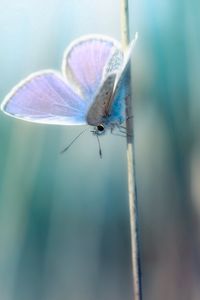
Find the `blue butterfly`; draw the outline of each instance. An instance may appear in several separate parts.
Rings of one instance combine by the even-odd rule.
[[[127,71],[132,50],[136,40],[137,35],[126,51],[123,51],[121,44],[117,41],[109,37],[101,35],[88,35],[78,39],[71,43],[64,53],[64,57],[62,65],[62,74],[52,70],[46,70],[35,73],[29,76],[15,87],[11,91],[6,97],[1,106],[2,111],[8,115],[31,122],[39,123],[65,125],[84,125],[86,124],[94,126],[93,132],[97,135],[104,133],[108,128],[112,129],[125,121],[125,99],[128,93],[128,84]]]

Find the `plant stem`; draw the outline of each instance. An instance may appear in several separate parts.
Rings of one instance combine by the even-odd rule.
[[[130,219],[131,241],[131,250],[132,262],[133,282],[134,300],[142,300],[142,292],[141,273],[140,258],[139,245],[138,222],[138,218],[137,195],[136,190],[135,167],[134,144],[134,137],[133,139],[134,129],[132,115],[132,106],[131,87],[130,90],[130,95],[126,99],[126,116],[127,138],[127,154],[128,176],[128,185],[129,205]],[[128,0],[120,0],[121,8],[120,6],[121,16],[121,34],[122,44],[125,50],[130,42],[129,26],[128,5]],[[131,72],[129,77],[131,82]],[[129,67],[129,73],[131,70]]]

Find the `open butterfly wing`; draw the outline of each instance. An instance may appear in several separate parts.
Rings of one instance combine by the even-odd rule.
[[[53,71],[46,71],[31,75],[14,88],[4,101],[1,108],[4,112],[14,117],[37,123],[60,124],[67,125],[96,124],[98,120],[102,119],[104,111],[115,118],[120,115],[122,102],[121,98],[124,94],[124,81],[126,77],[126,71],[130,56],[131,49],[124,59],[120,44],[111,38],[104,36],[96,35],[92,35],[77,40],[70,45],[65,54],[63,64],[63,70],[66,80]],[[122,69],[117,81],[115,79],[119,69]],[[113,97],[113,87],[115,91]],[[123,68],[121,66],[123,61]]]
[[[15,87],[2,103],[1,108],[5,113],[14,117],[32,122],[63,125],[77,125],[86,124],[85,116],[86,112],[86,105],[79,95],[76,94],[58,74],[52,71],[45,71],[47,72],[42,72],[31,75]]]
[[[105,36],[97,35],[93,35],[89,36],[86,36],[73,42],[67,49],[64,56],[63,65],[63,72],[67,78],[67,79],[79,92],[79,94],[83,95],[87,102],[91,103],[94,99],[94,97],[98,91],[103,79],[105,75],[105,67],[110,60],[114,53],[119,53],[122,55],[121,47],[119,43],[115,40],[111,38]]]

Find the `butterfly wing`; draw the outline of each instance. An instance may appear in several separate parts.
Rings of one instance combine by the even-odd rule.
[[[86,124],[85,116],[87,107],[85,103],[80,96],[73,91],[60,75],[53,71],[46,71],[31,75],[15,87],[2,103],[1,108],[5,113],[14,117],[32,122],[65,125],[77,125]]]
[[[110,107],[108,109],[110,118],[109,119],[110,122],[113,123],[117,122],[121,123],[124,121],[125,115],[125,101],[126,97],[130,95],[130,62],[131,54],[136,42],[137,38],[137,33],[134,39],[130,44],[124,56],[124,61],[121,69],[117,76],[114,88],[114,93],[109,104]]]
[[[104,69],[104,79],[91,105],[87,114],[87,120],[88,124],[96,126],[102,123],[106,124],[119,122],[119,123],[123,122],[124,118],[125,104],[125,99],[129,93],[129,87],[130,77],[129,79],[130,72],[129,70],[131,53],[135,43],[137,37],[132,41],[124,56],[117,48],[113,53],[109,59]]]
[[[76,89],[80,95],[83,95],[87,102],[92,103],[97,92],[102,83],[103,77],[108,77],[105,74],[105,67],[110,60],[114,53],[118,52],[122,56],[122,52],[120,44],[115,40],[111,38],[105,36],[97,35],[91,35],[78,39],[69,46],[66,51],[64,56],[63,65],[63,72],[67,79]]]
[[[91,125],[95,124],[105,116],[108,112],[108,107],[112,115],[114,105],[109,105],[117,101],[121,92],[122,79],[126,71],[122,71],[115,90],[115,97],[112,96],[116,80],[116,73],[121,67],[124,60],[122,51],[119,43],[113,39],[105,36],[96,35],[92,35],[77,40],[70,45],[65,54],[63,64],[63,70],[66,80],[59,75],[52,71],[41,72],[30,76],[14,88],[4,101],[1,108],[4,112],[12,116],[32,122],[54,124],[78,125],[87,123]]]
[[[104,73],[103,78],[106,79],[109,74],[114,72],[118,72],[121,67],[122,67],[124,58],[124,55],[122,51],[118,49],[116,49],[108,61],[104,69]]]
[[[107,107],[108,109],[108,104],[112,96],[116,75],[116,73],[111,73],[106,79],[103,84],[100,88],[94,100],[94,101],[90,107],[89,111],[88,111],[86,119],[87,119],[87,124],[96,126],[100,124],[105,122],[105,118],[108,114]]]

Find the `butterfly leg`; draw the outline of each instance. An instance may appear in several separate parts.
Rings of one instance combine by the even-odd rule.
[[[121,133],[127,134],[127,130],[126,126],[123,126],[119,124],[116,124],[116,126]]]
[[[116,126],[120,132],[121,133],[125,134],[126,136],[130,137],[133,135],[129,134],[128,135],[127,128],[126,127],[118,124],[116,124]]]
[[[127,132],[127,128],[124,126],[118,126],[118,130],[121,132],[126,134]]]
[[[121,134],[111,131],[111,134],[117,136],[123,137],[126,138],[126,135],[124,134],[125,135]]]
[[[128,120],[134,118],[134,116],[127,116],[126,120]]]
[[[117,136],[126,137],[126,135],[124,134],[120,134],[115,132],[115,128],[116,128],[115,124],[112,124],[110,130],[111,130],[111,134]]]
[[[122,130],[126,128],[122,126],[124,128],[119,128],[121,127],[118,123],[116,124],[112,124],[111,129],[110,127],[111,131],[111,134],[117,136],[125,137],[125,139],[127,135],[125,134],[127,133]],[[116,127],[119,131],[120,132],[115,132]]]

